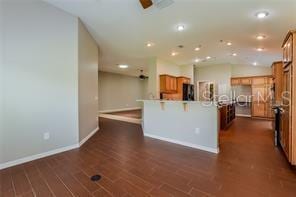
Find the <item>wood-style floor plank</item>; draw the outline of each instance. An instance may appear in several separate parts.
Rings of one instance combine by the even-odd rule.
[[[273,133],[270,121],[244,118],[237,118],[227,130],[220,133],[220,151],[218,155],[178,145],[144,137],[140,125],[100,118],[100,130],[80,148],[58,154],[0,171],[0,196],[6,197],[15,196],[38,196],[42,197],[53,196],[66,196],[131,197],[145,196],[166,197],[197,197],[201,196],[234,197],[238,196],[255,197],[295,197],[296,189],[296,172],[288,163],[282,151],[273,145]],[[97,174],[101,175],[101,179],[95,182],[91,181],[90,177]]]

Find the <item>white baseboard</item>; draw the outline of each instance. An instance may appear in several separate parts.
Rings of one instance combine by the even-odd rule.
[[[107,113],[118,112],[125,111],[138,110],[143,108],[139,107],[134,107],[132,108],[122,108],[118,109],[106,110],[99,111],[100,115],[102,113]]]
[[[251,117],[251,115],[241,114],[236,114],[237,117]]]
[[[56,149],[46,152],[30,156],[19,159],[13,161],[5,162],[7,163],[0,164],[0,170],[3,169],[7,168],[24,163],[49,156],[60,153],[74,149],[79,148],[79,144],[75,144],[73,145],[72,145]]]
[[[67,151],[78,148],[81,146],[96,133],[99,129],[99,127],[96,128],[96,129],[91,132],[91,133],[78,143],[76,144],[60,148],[49,151],[26,157],[12,161],[0,164],[0,170],[14,166],[18,165],[35,160],[49,156]]]
[[[219,148],[212,148],[204,146],[194,144],[186,142],[181,141],[168,138],[162,137],[155,135],[144,133],[144,136],[160,140],[172,143],[181,145],[197,149],[202,150],[213,153],[218,154],[219,152]]]
[[[87,143],[87,139],[88,141],[98,130],[99,132],[99,127],[96,128],[96,129],[92,131],[92,132],[79,142],[79,147],[81,147],[86,141]]]

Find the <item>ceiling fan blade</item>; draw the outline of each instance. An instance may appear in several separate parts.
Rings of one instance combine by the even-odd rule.
[[[153,5],[153,4],[152,0],[139,0],[143,8],[146,9]]]

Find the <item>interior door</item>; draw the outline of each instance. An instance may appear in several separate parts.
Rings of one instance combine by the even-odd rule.
[[[280,126],[280,139],[281,145],[286,155],[289,159],[290,161],[291,155],[291,129],[291,125],[289,119],[290,115],[290,111],[291,91],[291,70],[289,65],[284,71],[283,82],[283,88],[282,105],[281,119]]]

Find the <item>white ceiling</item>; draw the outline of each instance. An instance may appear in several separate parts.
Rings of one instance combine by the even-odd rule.
[[[235,64],[250,65],[255,61],[261,66],[270,66],[272,62],[281,59],[281,44],[288,30],[296,28],[296,0],[174,0],[174,4],[169,7],[160,10],[154,7],[144,10],[138,0],[44,0],[82,19],[99,45],[101,53],[100,64],[100,70],[130,74],[139,74],[138,68],[147,69],[148,59],[154,57],[160,58],[179,65],[190,65],[195,64],[194,59],[209,56],[215,57],[207,62],[198,63],[202,65],[215,64]],[[254,16],[260,10],[269,11],[269,16],[261,21]],[[177,24],[184,24],[186,29],[182,32],[175,31]],[[256,34],[263,34],[268,37],[262,41],[256,40]],[[127,64],[131,66],[125,70],[118,68],[116,64]],[[220,40],[230,41],[234,44],[230,47],[220,43]],[[155,43],[155,47],[146,48],[147,41]],[[202,45],[201,50],[197,52],[193,50],[197,45]],[[180,54],[174,57],[169,54],[174,50]],[[256,52],[257,47],[266,48],[263,52]],[[234,52],[238,54],[235,58],[229,54]],[[180,44],[184,45],[183,49],[176,48]]]

